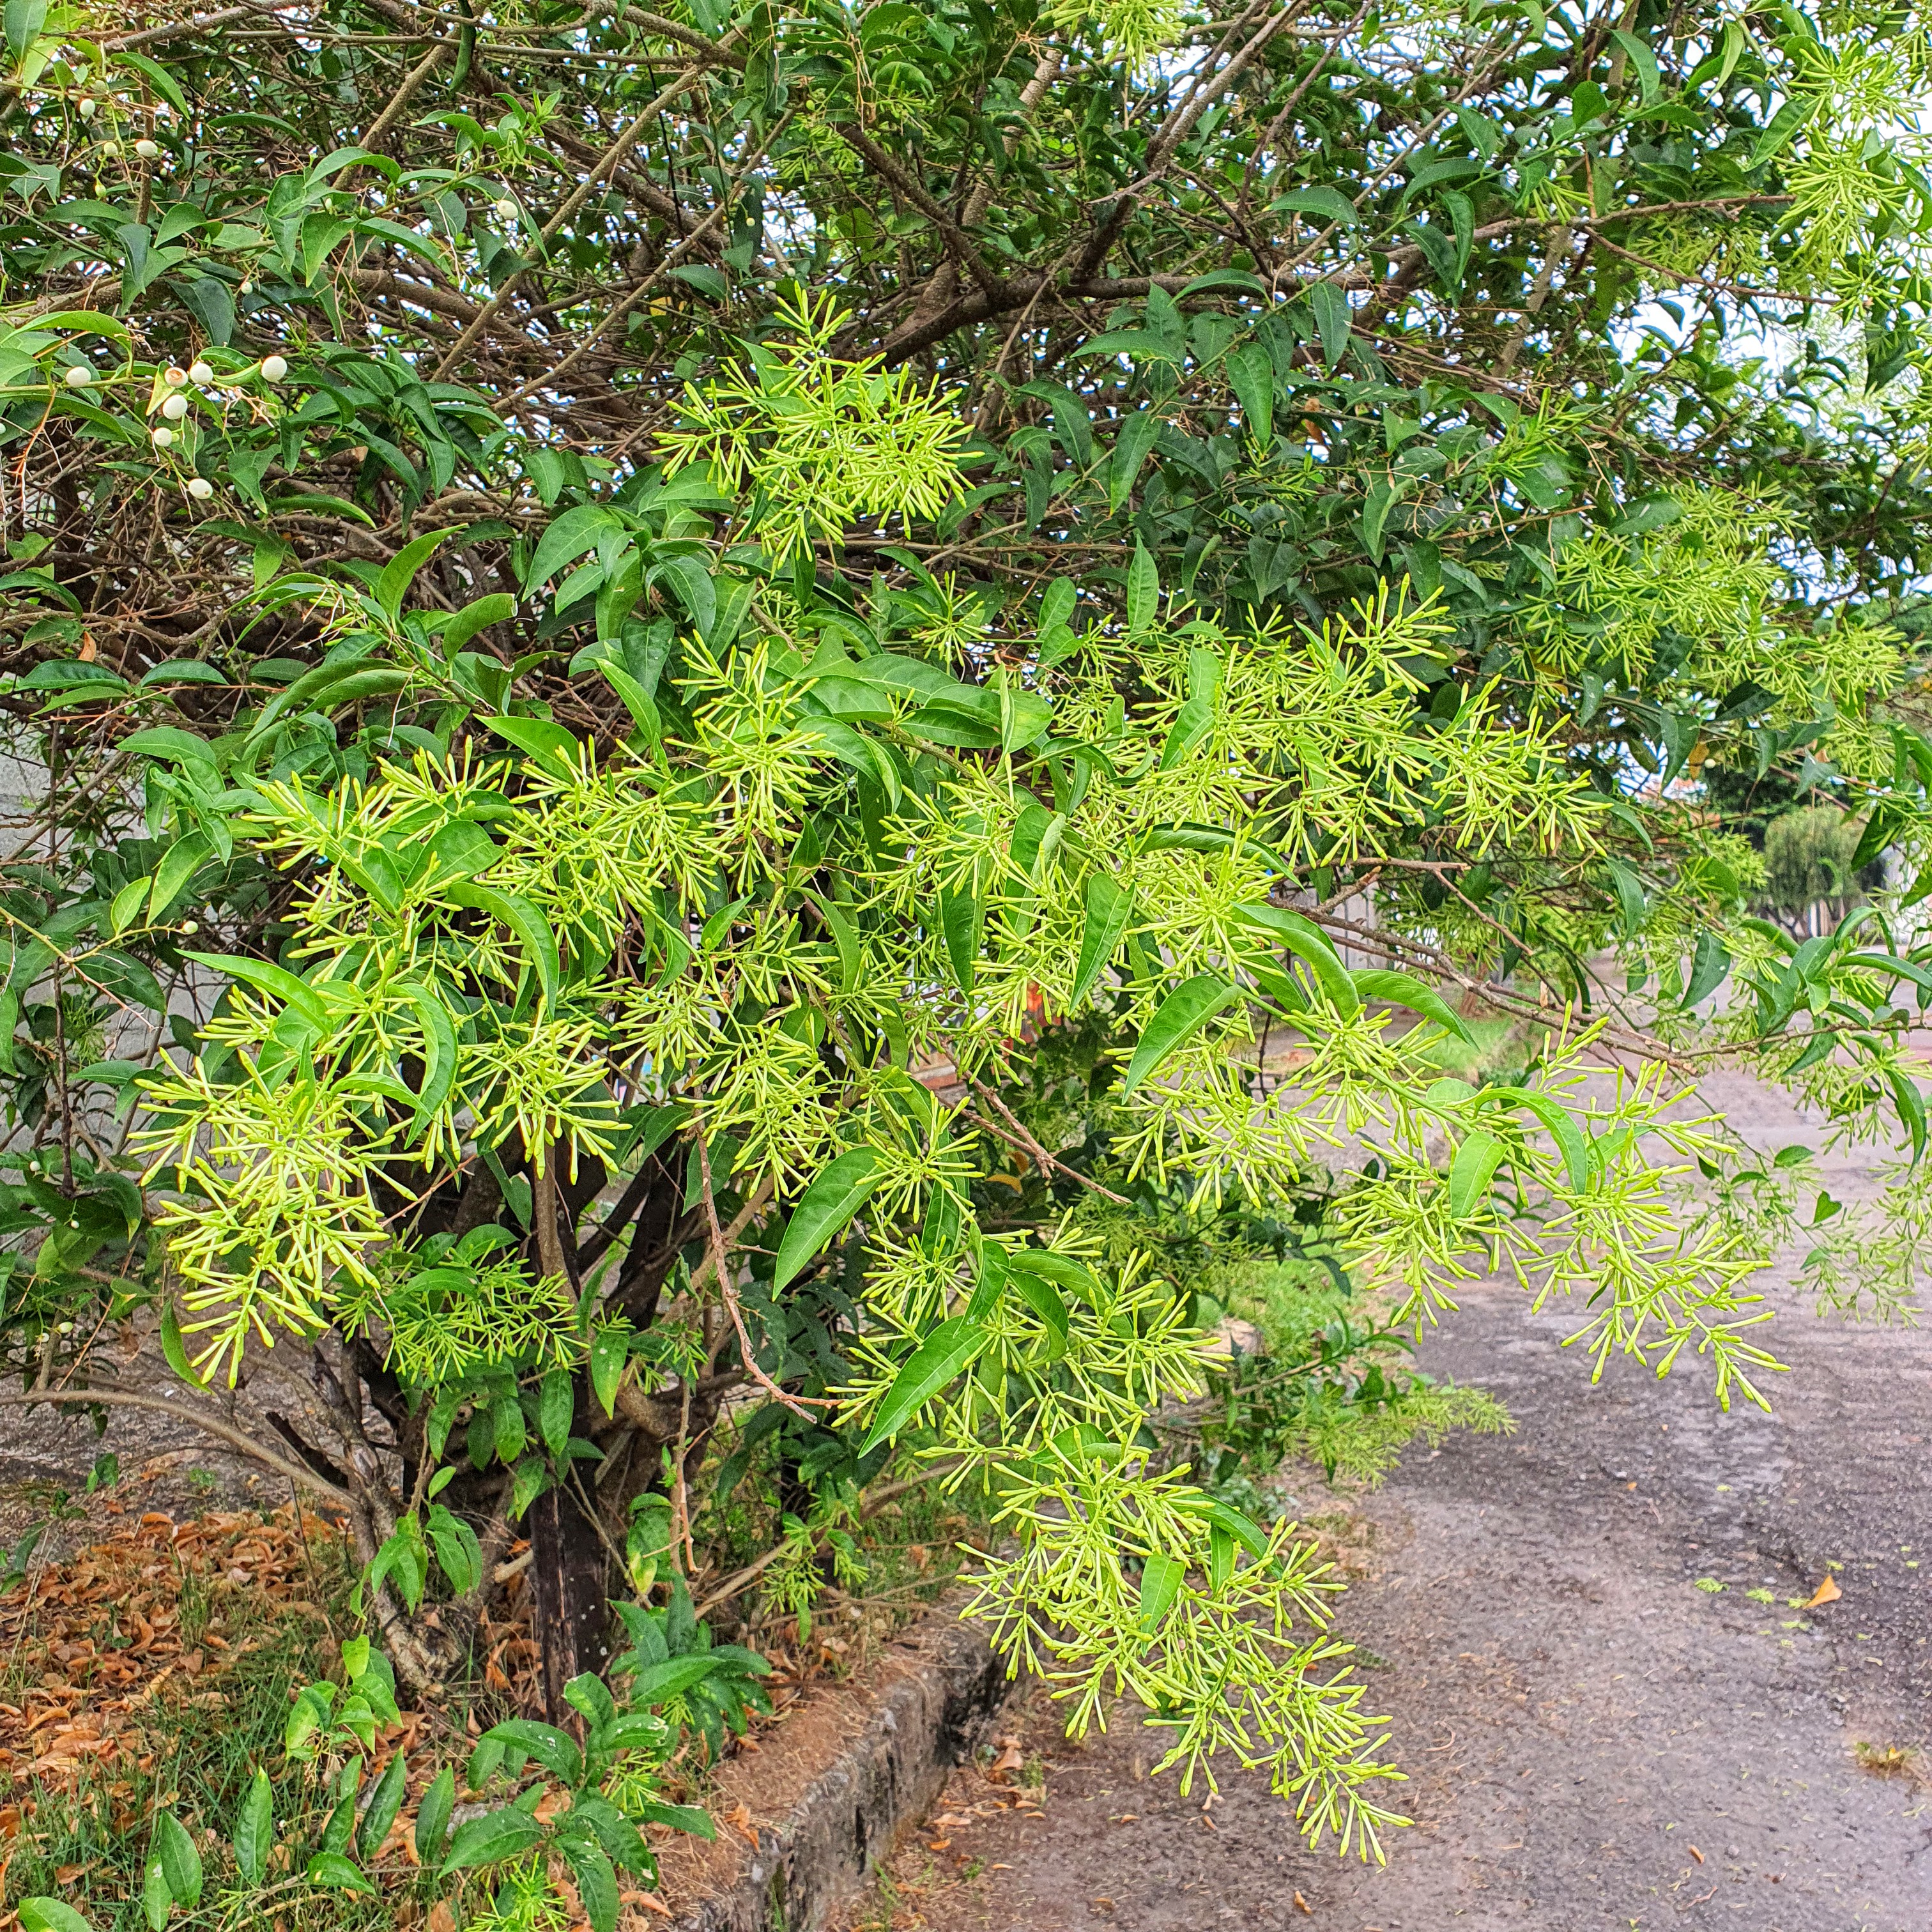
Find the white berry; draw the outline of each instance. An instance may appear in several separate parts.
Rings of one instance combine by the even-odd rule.
[[[189,379],[187,372],[178,367],[172,367],[165,371],[164,380],[170,386],[178,388],[185,385]]]
[[[289,365],[286,359],[280,355],[272,354],[263,358],[260,364],[260,374],[264,380],[272,382],[279,382],[287,375]]]
[[[82,118],[92,118],[96,111],[98,103],[92,98],[82,97],[77,104],[77,111]]]
[[[92,381],[93,373],[90,368],[77,365],[69,368],[65,371],[64,380],[68,386],[78,388],[86,386]]]
[[[198,385],[208,385],[214,380],[214,372],[211,367],[203,361],[196,360],[190,367],[187,373],[188,380]]]
[[[208,480],[200,477],[196,477],[189,480],[186,487],[189,495],[197,500],[203,500],[212,496],[214,487]]]
[[[152,440],[156,446],[164,449],[172,446],[175,440],[174,432],[164,424],[155,427],[152,433]]]
[[[506,223],[515,222],[520,215],[518,203],[506,198],[495,203],[495,212],[500,219]]]
[[[179,422],[187,415],[189,406],[188,398],[183,394],[177,393],[168,395],[161,404],[161,414],[170,422]]]
[[[142,159],[152,159],[158,157],[160,152],[158,144],[152,139],[142,138],[134,143],[134,153]]]

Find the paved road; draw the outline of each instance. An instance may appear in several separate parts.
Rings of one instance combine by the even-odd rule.
[[[1823,1324],[1787,1296],[1774,1338],[1793,1372],[1778,1382],[1776,1414],[1717,1412],[1695,1364],[1660,1382],[1619,1364],[1592,1390],[1585,1364],[1560,1349],[1562,1316],[1531,1317],[1513,1290],[1486,1285],[1424,1351],[1426,1366],[1496,1390],[1517,1417],[1513,1438],[1458,1438],[1412,1459],[1359,1513],[1364,1577],[1341,1614],[1393,1729],[1416,1828],[1399,1834],[1386,1870],[1348,1868],[1304,1850],[1261,1780],[1232,1778],[1210,1808],[1143,1774],[1149,1754],[1126,1712],[1108,1736],[1072,1750],[1042,1706],[1023,1716],[1024,1749],[1046,1757],[1042,1816],[1008,1808],[980,1772],[962,1772],[940,1814],[950,1820],[899,1860],[897,1922],[948,1932],[1052,1932],[1106,1924],[1147,1932],[1231,1926],[1381,1932],[1533,1928],[1547,1932],[1723,1927],[1744,1932],[1929,1932],[1932,1911],[1932,1333]],[[1739,1082],[1715,1092],[1771,1144],[1820,1138],[1773,1097]],[[1861,1764],[1858,1749],[1918,1749],[1923,1777],[1880,1774]],[[1841,1200],[1869,1190],[1870,1174],[1856,1157],[1826,1162],[1831,1191]],[[1790,1608],[1830,1574],[1843,1594],[1810,1612]]]

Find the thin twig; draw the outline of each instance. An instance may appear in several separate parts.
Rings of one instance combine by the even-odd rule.
[[[1020,1144],[1033,1156],[1042,1175],[1054,1170],[1118,1205],[1129,1206],[1131,1202],[1050,1154],[994,1091],[970,1075],[962,1075],[969,1086],[1010,1123],[1012,1132],[1008,1133],[968,1108],[968,1117],[1001,1139]]]
[[[837,1407],[836,1399],[799,1396],[784,1390],[765,1372],[757,1361],[728,1266],[726,1238],[718,1218],[706,1136],[700,1122],[697,1139],[701,1189],[710,1245],[710,1264],[719,1285],[721,1297],[736,1335],[745,1368],[751,1379],[787,1408],[807,1420],[813,1419],[806,1404],[823,1408]],[[700,1277],[693,1272],[694,1288]]]

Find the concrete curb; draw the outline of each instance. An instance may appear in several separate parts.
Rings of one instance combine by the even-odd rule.
[[[760,1832],[760,1846],[715,1895],[694,1903],[679,1916],[671,1932],[822,1932],[835,1912],[856,1897],[902,1826],[936,1800],[952,1768],[969,1754],[1013,1688],[979,1625],[959,1622],[956,1612],[941,1606],[902,1641],[912,1654],[902,1674],[885,1686],[860,1731],[816,1772],[778,1828]]]

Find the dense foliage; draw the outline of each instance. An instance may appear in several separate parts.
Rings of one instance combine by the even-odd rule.
[[[974,1612],[1087,1723],[1117,1690],[1142,1700],[1187,1776],[1220,1756],[1268,1767],[1310,1834],[1373,1852],[1393,1773],[1328,1624],[1333,1585],[1306,1541],[1196,1480],[1300,1430],[1332,1464],[1347,1413],[1382,1440],[1486,1412],[1394,1366],[1388,1341],[1497,1265],[1540,1299],[1580,1292],[1582,1353],[1705,1364],[1718,1398],[1762,1396],[1756,1270],[1796,1224],[1803,1164],[1762,1162],[1683,1098],[1702,1056],[1724,1052],[1820,1101],[1850,1132],[1925,1130],[1898,989],[1932,981],[1874,904],[1804,943],[1749,914],[1766,874],[1744,824],[1759,784],[1857,826],[1846,866],[1924,846],[1932,763],[1916,660],[1924,446],[1925,32],[1886,8],[1287,4],[943,4],[437,7],[361,0],[130,20],[11,0],[3,200],[6,709],[26,789],[5,895],[12,1118],[4,1340],[28,1400],[167,1405],[205,1418],[349,1512],[379,1651],[405,1696],[451,1674],[513,1535],[528,1534],[550,1708],[497,1746],[575,1795],[562,1826],[500,1811],[468,1859],[564,1860],[602,1926],[650,1780],[610,1782],[676,1657],[614,1648],[608,1598],[635,1627],[768,1582],[788,1613],[856,1579],[867,1492],[921,1476],[976,1501],[1005,1543],[977,1568]],[[1287,1263],[1375,1302],[1304,1322],[1286,1376],[1242,1373],[1193,1470],[1156,1448],[1215,1359],[1210,1320]],[[151,1310],[184,1393],[118,1387],[90,1338]],[[1815,1252],[1833,1299],[1910,1292],[1911,1244]],[[762,1496],[764,1550],[725,1578],[716,1526],[742,1484]],[[1444,1058],[1485,1009],[1526,1029],[1506,1073]],[[1676,1190],[1694,1163],[1717,1188],[1690,1216]]]

